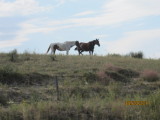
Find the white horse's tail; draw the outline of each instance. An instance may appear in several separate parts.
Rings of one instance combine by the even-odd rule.
[[[49,47],[46,53],[46,55],[49,51],[51,47],[51,45],[49,45]]]

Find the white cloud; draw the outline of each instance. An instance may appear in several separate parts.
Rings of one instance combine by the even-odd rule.
[[[160,1],[158,0],[112,0],[111,2],[107,3],[106,4],[104,7],[105,12],[106,12],[105,14],[108,18],[108,20],[114,22],[112,23],[122,22],[130,20],[132,20],[143,17],[147,16],[156,15],[160,15],[160,6],[159,8]]]
[[[11,40],[0,41],[0,48],[3,48],[16,46],[21,45],[21,43],[28,40],[27,38],[22,35],[18,35],[18,36]]]
[[[94,38],[100,39],[104,39],[108,37],[109,37],[109,35],[103,34],[97,34],[99,35],[95,35]]]
[[[29,40],[28,35],[36,33],[40,33],[47,34],[49,32],[63,29],[67,28],[71,28],[70,27],[69,25],[62,26],[60,27],[46,26],[46,24],[39,25],[43,22],[41,21],[40,21],[37,19],[31,19],[33,20],[29,20],[24,22],[20,24],[19,25],[21,29],[16,32],[14,32],[14,34],[16,37],[10,40],[8,40],[0,41],[0,48],[12,47],[21,45],[24,42]],[[4,33],[0,33],[0,35],[2,34]]]
[[[87,11],[79,13],[78,13],[73,16],[83,16],[90,15],[96,13],[93,11]]]
[[[117,24],[125,22],[148,16],[159,15],[160,15],[160,9],[159,4],[160,6],[160,1],[158,0],[110,0],[110,2],[106,2],[102,9],[102,10],[97,11],[96,14],[92,17],[86,17],[86,16],[82,18],[74,18],[63,20],[59,20],[58,23],[59,25],[68,24],[74,24],[74,26],[100,26]],[[82,16],[93,13],[93,11],[83,11],[85,12],[75,14],[74,16]],[[55,22],[57,21],[52,21]]]
[[[0,3],[0,17],[3,17],[17,15],[28,15],[40,12],[45,11],[50,9],[50,7],[44,7],[40,6],[36,0],[16,0],[13,2],[6,2],[3,0],[1,0]]]
[[[71,27],[86,26],[106,26],[118,24],[128,21],[133,20],[147,16],[156,15],[160,15],[160,6],[159,8],[160,1],[158,0],[117,0],[111,0],[110,2],[106,2],[101,11],[84,11],[80,13],[73,15],[73,18],[66,19],[60,20],[49,20],[45,21],[46,25],[49,26],[55,27],[60,29],[64,27],[68,26],[67,28]],[[78,0],[57,0],[59,3],[59,5],[66,3],[67,2],[76,1]],[[90,14],[94,15],[92,17],[88,17],[88,15],[92,15]],[[81,16],[81,18],[77,18],[77,16]]]
[[[41,5],[40,5],[38,0],[16,0],[12,2],[8,2],[4,0],[0,0],[0,17],[4,17],[18,15],[23,15],[23,16],[37,13],[52,10],[50,9],[58,7],[60,6],[67,2],[73,2],[78,0],[60,0],[50,1],[53,2],[57,1],[56,2],[56,4],[50,5],[48,4],[47,6]]]
[[[66,3],[67,2],[75,2],[79,0],[55,0],[59,3],[54,7],[58,7]]]
[[[153,56],[157,56],[158,53],[154,51],[160,51],[159,45],[160,43],[159,39],[160,37],[160,29],[155,29],[153,30],[147,30],[137,31],[129,32],[125,33],[123,38],[117,40],[111,41],[102,41],[103,46],[108,53],[113,53],[126,54],[132,51],[136,52],[138,51],[142,51],[147,54],[146,57]]]

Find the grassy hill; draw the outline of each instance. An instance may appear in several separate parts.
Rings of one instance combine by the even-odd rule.
[[[0,120],[72,120],[101,120],[126,120],[151,120],[149,119],[160,120],[160,89],[160,60],[144,59],[136,59],[128,57],[104,56],[69,56],[59,55],[55,56],[24,53],[22,54],[12,53],[8,54],[1,53],[0,56]],[[150,103],[147,105],[125,105],[125,101],[146,101]],[[58,80],[59,88],[59,92],[58,94],[59,100],[57,100],[57,92],[55,84],[56,79]]]

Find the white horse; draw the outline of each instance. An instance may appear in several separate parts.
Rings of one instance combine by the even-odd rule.
[[[79,49],[80,45],[79,47],[79,42],[77,41],[67,41],[63,43],[51,43],[47,51],[47,54],[51,48],[51,54],[55,54],[56,50],[62,51],[66,51],[67,56],[69,53],[70,48],[74,46],[75,44]]]

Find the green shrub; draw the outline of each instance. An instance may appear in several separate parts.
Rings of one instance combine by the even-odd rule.
[[[10,85],[16,84],[17,85],[29,85],[40,84],[38,85],[43,84],[48,84],[49,80],[50,80],[54,79],[50,76],[49,75],[45,75],[37,73],[32,73],[24,74],[17,72],[17,71],[15,67],[16,66],[7,65],[2,68],[0,68],[0,83]],[[48,81],[45,80],[47,79]]]
[[[87,82],[91,83],[96,81],[97,79],[97,75],[95,73],[91,72],[87,72],[86,74],[85,72],[83,76]]]
[[[3,73],[12,73],[16,71],[16,68],[13,66],[9,64],[5,65],[4,67],[0,69],[0,71],[3,71]]]
[[[108,56],[115,57],[124,57],[122,55],[114,53],[115,54],[108,54]]]
[[[1,94],[0,95],[0,105],[5,106],[9,103],[6,102],[8,102],[7,97],[5,95]]]
[[[12,62],[16,62],[18,59],[18,54],[16,49],[15,49],[9,53],[9,60]]]
[[[17,73],[15,68],[9,65],[6,65],[6,66],[0,69],[0,83],[5,84],[10,84],[22,82],[23,76],[19,73]]]
[[[140,52],[132,52],[128,55],[134,58],[136,58],[143,59],[144,55],[143,56],[143,52],[139,51]]]
[[[28,61],[32,58],[30,58],[30,53],[26,50],[25,52],[24,50],[23,56],[23,60]]]

